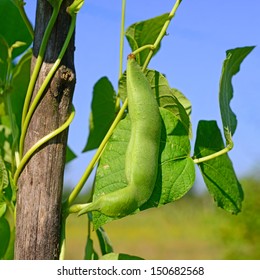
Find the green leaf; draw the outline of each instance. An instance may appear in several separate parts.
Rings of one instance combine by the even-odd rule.
[[[103,77],[94,85],[92,104],[91,106],[92,110],[89,121],[90,132],[87,143],[83,151],[84,152],[94,149],[98,148],[100,144],[105,136],[113,121],[115,117],[115,92],[112,85],[107,77]]]
[[[120,253],[110,253],[105,255],[104,255],[99,259],[102,260],[144,260],[144,259],[139,257],[126,254]]]
[[[32,42],[32,39],[29,31],[28,30],[26,25],[23,20],[17,7],[9,0],[1,0],[0,3],[0,37],[2,36],[6,41],[9,47],[13,45],[18,41],[23,42],[26,44],[18,48],[15,48],[12,54],[13,59],[25,51],[29,47]]]
[[[0,35],[0,97],[4,90],[7,73],[8,65],[8,45],[5,39]],[[0,114],[1,116],[2,114],[2,113]]]
[[[111,242],[108,237],[105,231],[102,227],[101,227],[96,230],[96,231],[99,242],[102,255],[105,255],[109,253],[113,252],[113,248]]]
[[[182,123],[185,128],[186,128],[187,132],[191,135],[191,124],[189,116],[191,109],[191,104],[189,100],[179,91],[170,87],[166,78],[163,74],[153,70],[148,70],[146,75],[156,96],[158,101],[159,106],[168,110],[174,114]]]
[[[243,190],[237,178],[231,161],[227,153],[220,156],[199,164],[199,167],[202,173],[206,185],[210,193],[213,197],[219,207],[234,214],[236,214],[241,211],[243,196]],[[200,121],[198,125],[195,146],[195,154],[197,158],[205,157],[223,149],[224,145],[221,133],[215,121]]]
[[[174,114],[182,123],[191,137],[192,131],[190,119],[189,115],[191,114],[191,104],[189,100],[178,90],[170,87],[167,80],[164,75],[155,70],[147,70],[145,74],[157,99],[159,106],[168,110]],[[127,95],[126,84],[126,73],[120,78],[119,85],[119,92],[120,98],[124,101]]]
[[[23,106],[30,78],[30,68],[32,55],[32,51],[30,49],[29,51],[25,53],[14,68],[13,70],[12,79],[11,83],[12,85],[10,92],[11,98],[12,110],[15,117],[16,123],[19,130],[20,132],[21,130],[21,122]]]
[[[87,238],[87,242],[85,248],[85,253],[84,260],[98,260],[98,255],[94,249],[93,243],[94,244],[92,239],[88,236]]]
[[[74,0],[72,4],[67,8],[67,12],[72,16],[75,14],[77,14],[80,10],[83,4],[84,4],[84,0]],[[58,0],[61,1],[62,3],[62,0]],[[52,2],[54,1],[52,0],[51,0]]]
[[[160,206],[177,200],[184,196],[189,191],[193,184],[195,179],[195,169],[193,161],[190,155],[190,146],[189,135],[179,118],[174,115],[168,110],[160,108],[160,112],[164,123],[161,136],[160,153],[160,166],[154,191],[151,197],[146,204],[142,206],[142,210],[156,206]]]
[[[8,177],[8,173],[6,169],[6,167],[4,161],[1,156],[0,154],[0,192],[1,192],[6,188],[8,187],[9,182]]]
[[[162,28],[165,23],[169,18],[169,14],[163,14],[163,15],[139,22],[133,24],[127,29],[125,34],[129,44],[132,50],[133,51],[139,48],[148,44],[154,44]],[[149,49],[147,49],[137,54],[136,57],[137,60],[140,65],[143,65],[148,55],[149,51]],[[155,50],[154,54],[158,51],[160,46]]]
[[[10,128],[8,126],[0,124],[0,155],[6,164],[8,164],[11,166],[12,162],[12,148],[11,150],[12,144],[12,136]],[[0,123],[5,123],[5,116],[0,118]],[[8,165],[7,166],[8,169]]]
[[[184,109],[185,109],[188,116],[192,115],[191,114],[192,108],[191,103],[187,97],[181,92],[178,89],[172,88],[172,90],[174,93],[174,95],[182,105]]]
[[[8,221],[3,217],[1,217],[0,220],[0,241],[1,239],[0,246],[0,259],[3,259],[6,251],[7,250],[10,238],[10,227]]]
[[[6,260],[13,260],[14,258],[14,252],[15,236],[15,228],[13,228],[10,233],[10,237],[8,246],[7,248],[3,259]]]
[[[223,63],[222,72],[220,81],[219,94],[219,99],[222,121],[227,142],[231,140],[228,137],[229,134],[233,135],[236,129],[237,125],[237,121],[236,116],[231,109],[230,106],[231,99],[233,98],[233,94],[232,77],[238,73],[240,69],[240,65],[245,58],[254,48],[254,45],[249,47],[245,47],[232,49],[226,52],[226,58]]]
[[[0,218],[3,217],[6,211],[7,207],[6,203],[3,198],[3,194],[1,192],[0,195]]]
[[[159,167],[157,179],[153,194],[146,204],[143,205],[140,210],[143,210],[152,207],[158,207],[179,199],[187,193],[194,183],[195,177],[194,163],[190,156],[190,148],[189,135],[179,119],[168,110],[161,108],[160,111],[164,123],[161,137]],[[130,120],[128,116],[119,123],[113,134],[107,144],[104,152],[102,155],[96,176],[94,195],[93,200],[102,193],[108,193],[127,186],[124,168],[125,166],[125,155],[130,136]],[[93,212],[93,222],[95,229],[106,223],[115,219],[108,217],[97,212]]]
[[[12,202],[16,202],[17,189],[17,185],[16,187],[14,180],[12,176],[12,174],[10,170],[8,170],[9,178],[9,188],[12,194],[11,199]]]
[[[68,163],[73,160],[77,157],[75,153],[73,152],[69,146],[67,146],[66,151],[66,163]]]

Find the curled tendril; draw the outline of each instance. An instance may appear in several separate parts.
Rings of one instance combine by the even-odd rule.
[[[14,182],[16,186],[17,184],[18,178],[28,161],[35,152],[38,149],[44,144],[68,128],[74,118],[75,114],[75,110],[73,105],[72,110],[72,111],[65,123],[55,130],[48,134],[42,138],[31,147],[26,153],[23,157],[19,165],[18,166],[16,171],[14,175]]]

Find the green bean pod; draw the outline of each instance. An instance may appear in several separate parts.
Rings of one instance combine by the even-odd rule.
[[[90,211],[98,211],[110,217],[120,217],[125,216],[133,212],[145,203],[150,197],[153,191],[156,181],[157,175],[160,140],[161,132],[161,118],[158,105],[149,83],[146,77],[135,59],[134,55],[129,54],[127,64],[127,84],[128,110],[131,122],[131,131],[130,140],[126,152],[125,169],[125,173],[128,184],[127,187],[118,190],[101,196],[95,201],[91,203],[79,212],[80,215]]]

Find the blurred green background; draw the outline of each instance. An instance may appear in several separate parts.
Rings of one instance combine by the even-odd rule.
[[[138,256],[149,260],[170,259],[194,260],[199,259],[211,260],[224,259],[260,259],[260,179],[252,177],[241,180],[245,195],[242,212],[236,216],[230,214],[217,207],[207,192],[202,192],[202,194],[191,192],[178,201],[157,209],[151,209],[129,217],[114,221],[104,226],[104,228],[112,243],[115,252],[120,253],[125,253]],[[75,215],[68,218],[67,231],[67,236],[66,259],[83,259],[84,255],[84,251],[88,228],[87,216],[83,216],[79,218]],[[99,252],[97,239],[94,231],[92,237],[96,245],[95,249]]]

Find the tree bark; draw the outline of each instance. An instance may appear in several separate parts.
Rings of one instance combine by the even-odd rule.
[[[29,260],[38,259],[57,259],[59,255],[61,214],[61,200],[66,151],[67,137],[68,130],[66,130],[48,142],[37,151],[31,158],[24,169],[18,181],[18,192],[16,214],[16,232],[15,259],[25,259]],[[40,139],[60,126],[66,121],[71,111],[71,105],[75,82],[74,55],[74,35],[59,67],[47,88],[29,124],[25,141],[24,152],[25,152]],[[73,0],[64,0],[56,23],[50,37],[44,59],[33,94],[34,97],[57,58],[65,40],[70,23],[70,17],[66,12],[66,8]],[[43,35],[52,13],[52,8],[47,0],[38,0],[37,5],[35,31],[35,36],[33,48],[33,55],[31,67],[33,69],[39,50]]]

